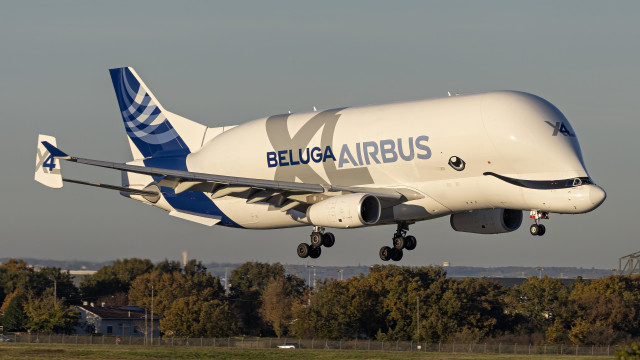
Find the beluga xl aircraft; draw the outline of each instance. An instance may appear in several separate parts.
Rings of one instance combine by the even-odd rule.
[[[524,211],[528,211],[533,223],[529,228],[531,235],[543,235],[547,229],[540,222],[552,213],[579,214],[594,210],[606,199],[605,191],[593,182],[586,169],[574,129],[562,113],[551,103],[535,95],[514,91],[501,91],[381,105],[336,108],[328,110],[270,116],[236,126],[208,127],[165,110],[131,66],[109,70],[133,157],[132,161],[121,163],[87,159],[69,155],[57,148],[55,137],[40,134],[38,140],[35,180],[51,188],[62,188],[63,181],[117,190],[123,196],[166,210],[169,215],[210,226],[217,224],[236,228],[267,229],[307,226],[313,227],[309,243],[303,242],[296,249],[300,257],[319,258],[323,247],[333,247],[336,237],[325,228],[354,228],[382,225],[397,225],[390,245],[379,250],[380,259],[400,261],[404,250],[414,250],[417,238],[407,234],[410,224],[449,215],[453,230],[481,234],[499,234],[517,230],[522,224]],[[116,186],[62,178],[60,160],[118,170],[122,175],[122,184]]]

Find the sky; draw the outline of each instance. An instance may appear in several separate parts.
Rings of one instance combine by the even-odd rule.
[[[590,176],[607,191],[607,201],[591,214],[550,216],[545,237],[529,236],[527,218],[519,231],[498,235],[464,234],[451,230],[448,217],[414,224],[409,232],[419,238],[416,250],[405,253],[402,265],[450,264],[472,266],[563,266],[617,268],[619,257],[640,250],[635,212],[640,199],[636,184],[638,169],[640,29],[637,20],[639,1],[406,1],[238,2],[114,1],[17,1],[0,4],[0,164],[3,170],[0,179],[0,257],[101,261],[132,257],[180,260],[182,251],[203,262],[234,262],[257,261],[305,264],[310,260],[298,259],[294,247],[309,240],[310,227],[278,230],[253,230],[207,227],[168,216],[164,211],[121,197],[117,192],[70,184],[59,190],[48,189],[33,181],[37,133],[54,135],[64,151],[85,158],[124,162],[132,159],[107,69],[132,65],[166,109],[209,126],[235,125],[273,114],[302,111],[440,97],[448,91],[467,94],[496,90],[521,90],[545,97],[564,113],[576,131]],[[378,249],[390,243],[394,225],[361,229],[335,230],[336,244],[311,263],[329,266],[380,264]],[[119,173],[63,163],[65,177],[119,184]]]

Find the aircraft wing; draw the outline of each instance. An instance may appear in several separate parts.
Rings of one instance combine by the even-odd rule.
[[[53,158],[94,166],[148,175],[162,178],[157,185],[173,188],[176,193],[187,191],[198,191],[210,193],[209,197],[213,199],[230,196],[245,198],[247,203],[263,202],[275,205],[283,211],[291,209],[305,210],[307,206],[330,197],[346,193],[363,193],[375,196],[379,199],[383,207],[393,206],[404,202],[423,197],[410,189],[339,186],[323,184],[313,184],[229,176],[133,165],[74,157],[68,155],[46,141],[41,141],[43,145]],[[136,193],[140,190],[122,188],[117,186],[91,183],[76,180],[62,179],[66,181]]]

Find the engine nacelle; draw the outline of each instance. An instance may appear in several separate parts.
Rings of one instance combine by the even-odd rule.
[[[452,214],[450,218],[450,222],[453,229],[460,232],[476,233],[481,234],[494,234],[510,232],[516,230],[521,226],[523,218],[522,211],[518,210],[502,209],[485,209],[481,210],[477,210],[461,213]]]
[[[380,201],[374,196],[368,194],[358,193],[344,195],[334,196],[310,206],[307,211],[307,217],[310,223],[314,225],[338,228],[349,228],[367,226],[376,224],[379,220],[381,215],[381,208]]]

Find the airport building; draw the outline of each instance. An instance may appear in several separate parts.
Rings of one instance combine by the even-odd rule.
[[[159,324],[160,316],[154,314],[152,322],[151,312],[143,308],[132,306],[106,306],[104,303],[99,306],[86,302],[81,305],[77,305],[76,307],[80,315],[80,324],[76,330],[78,334],[108,335],[119,336],[133,336],[137,337],[152,336],[151,330],[153,326],[153,337],[160,337]]]

